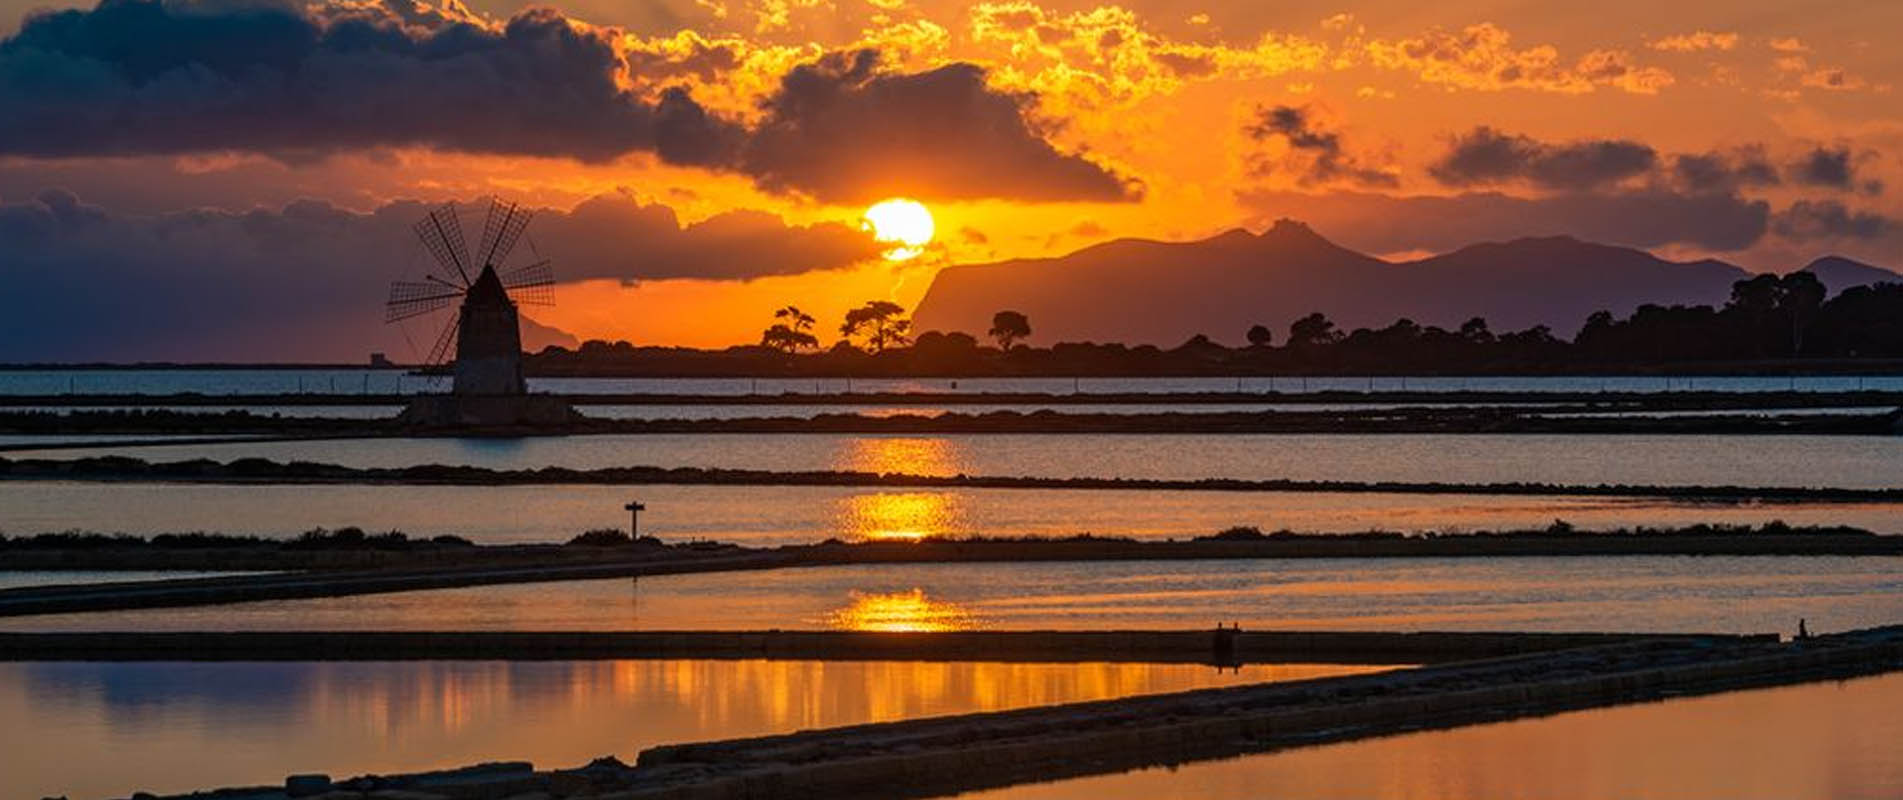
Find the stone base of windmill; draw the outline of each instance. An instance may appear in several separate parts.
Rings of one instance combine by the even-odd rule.
[[[543,395],[426,395],[415,398],[398,417],[399,424],[412,427],[448,429],[484,429],[539,428],[565,425],[587,419],[562,398]]]

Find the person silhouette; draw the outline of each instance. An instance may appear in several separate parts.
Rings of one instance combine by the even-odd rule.
[[[1807,628],[1806,619],[1800,618],[1799,624],[1796,636],[1797,640],[1806,640],[1811,638]]]

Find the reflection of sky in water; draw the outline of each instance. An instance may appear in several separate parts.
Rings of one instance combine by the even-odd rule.
[[[1196,665],[753,661],[713,661],[257,663],[0,663],[0,718],[12,734],[0,752],[0,779],[7,797],[122,797],[136,790],[179,791],[217,786],[278,784],[291,772],[326,772],[337,777],[441,768],[502,759],[526,759],[543,768],[572,767],[609,753],[631,762],[639,750],[656,744],[744,736],[819,727],[1366,671],[1376,668],[1309,665],[1245,666],[1236,674]]]
[[[1499,797],[1617,800],[1642,797],[1688,800],[1822,800],[1903,796],[1903,715],[1903,672],[1887,675],[1566,713],[1548,717],[1292,749],[1279,752],[959,795],[970,800],[1095,800],[1124,797],[1247,800],[1268,796],[1314,800],[1398,800]]]
[[[402,467],[430,463],[514,469],[623,467],[641,465],[793,471],[850,470],[948,475],[1189,479],[1216,478],[1432,482],[1532,482],[1580,484],[1903,487],[1903,436],[1552,435],[1274,434],[971,434],[920,436],[833,434],[657,434],[626,436],[596,435],[505,440],[437,438],[333,440],[29,451],[18,453],[62,459],[121,452],[149,460],[257,457],[371,467]]]
[[[530,391],[587,394],[647,393],[736,395],[823,392],[1028,392],[1051,393],[1342,391],[1636,391],[1843,391],[1865,389],[1903,390],[1903,376],[1695,376],[1309,377],[1275,377],[1037,378],[884,379],[682,378],[529,378]],[[121,393],[165,394],[190,391],[205,394],[298,392],[387,393],[443,392],[445,377],[410,375],[400,370],[336,369],[128,370],[21,370],[0,372],[0,394]]]
[[[1801,616],[1818,632],[1892,624],[1903,607],[1903,557],[1628,557],[1441,559],[1280,559],[1208,561],[858,565],[420,591],[370,596],[232,604],[227,606],[24,617],[0,620],[0,630],[629,630],[827,628],[862,602],[945,604],[983,627],[1003,630],[1155,628],[1207,628],[1222,619],[1257,629],[1470,630],[1573,630],[1791,632]]]
[[[908,591],[881,593],[850,592],[851,602],[844,607],[829,613],[825,619],[827,626],[842,630],[892,632],[939,632],[969,630],[982,627],[983,621],[962,606],[928,597],[922,589],[914,588]]]
[[[703,538],[766,546],[920,533],[954,536],[1069,536],[1084,533],[1154,539],[1202,536],[1236,525],[1319,532],[1543,528],[1559,517],[1584,529],[1709,523],[1756,524],[1779,519],[1794,525],[1846,524],[1888,533],[1903,532],[1897,504],[1837,503],[1779,504],[1696,503],[1622,498],[1298,492],[1274,493],[1191,491],[883,488],[740,486],[231,486],[172,484],[19,482],[9,484],[0,505],[0,531],[17,534],[74,529],[150,533],[199,530],[286,536],[316,527],[406,531],[412,535],[458,534],[483,543],[561,542],[587,529],[628,524],[624,504],[636,498],[648,506],[641,519],[643,531],[674,541]]]
[[[957,494],[941,492],[912,492],[892,493],[881,492],[869,494],[856,494],[844,499],[839,514],[843,531],[848,539],[917,541],[966,531]]]

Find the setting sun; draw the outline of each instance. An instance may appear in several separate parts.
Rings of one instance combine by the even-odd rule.
[[[930,211],[920,202],[906,198],[891,198],[872,205],[865,212],[862,227],[872,232],[877,242],[893,245],[882,254],[888,260],[898,261],[911,259],[921,254],[934,235],[935,225]]]

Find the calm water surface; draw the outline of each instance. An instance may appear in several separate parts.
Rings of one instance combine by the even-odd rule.
[[[960,795],[971,800],[1095,800],[1124,797],[1235,800],[1271,797],[1293,800],[1450,800],[1460,798],[1573,798],[1579,800],[1666,798],[1677,800],[1871,800],[1903,796],[1903,696],[1903,672],[1842,682],[1810,684],[1561,714],[1549,717],[1327,745],[1233,759]]]
[[[166,571],[145,570],[99,571],[76,570],[72,571],[40,571],[0,570],[0,590],[33,586],[116,583],[151,580],[205,578],[257,573],[170,570]]]
[[[1779,519],[1795,525],[1851,525],[1886,533],[1903,533],[1898,504],[1818,503],[1701,503],[1658,499],[1304,492],[1296,493],[1015,489],[885,490],[869,488],[741,486],[250,486],[132,483],[0,482],[0,533],[19,534],[72,530],[149,534],[198,530],[286,537],[315,527],[405,531],[414,536],[457,534],[482,543],[560,542],[590,528],[627,524],[622,506],[632,497],[643,501],[642,531],[673,541],[707,539],[766,546],[844,539],[915,539],[933,536],[1064,536],[1086,533],[1151,539],[1196,537],[1239,525],[1318,532],[1539,529],[1559,518],[1584,529],[1712,523],[1757,524]]]
[[[0,630],[579,630],[792,629],[912,630],[987,629],[1202,629],[1227,620],[1255,629],[1604,631],[1790,633],[1802,617],[1818,632],[1894,624],[1903,619],[1903,557],[1631,557],[1355,560],[1351,559],[845,566],[482,587],[307,600],[270,601],[201,608],[156,609],[0,619]]]
[[[980,434],[916,436],[835,434],[685,434],[673,435],[543,437],[526,439],[386,439],[240,443],[44,451],[38,455],[58,459],[119,452],[150,460],[263,458],[313,461],[359,467],[398,467],[432,463],[525,469],[553,466],[592,468],[640,465],[791,470],[852,470],[922,474],[1191,479],[1218,478],[1439,482],[1518,482],[1903,488],[1903,436],[1388,435]]]
[[[1521,377],[1380,377],[1034,378],[888,379],[814,379],[530,378],[531,391],[580,394],[647,393],[739,395],[822,392],[957,392],[1133,393],[1251,391],[1555,391],[1576,392],[1599,391],[1657,392],[1694,390],[1734,392],[1884,390],[1903,390],[1903,377],[1593,376]],[[131,370],[0,370],[0,394],[157,393],[247,394],[288,392],[377,393],[407,394],[446,391],[447,378],[411,376],[400,370],[323,369]]]
[[[491,760],[530,760],[541,768],[570,767],[611,754],[631,763],[639,750],[658,744],[768,734],[810,728],[1371,671],[1379,667],[1312,665],[1249,666],[1228,674],[1197,665],[739,661],[601,661],[593,662],[183,663],[0,663],[0,722],[10,734],[0,756],[6,798],[66,795],[79,800],[149,791],[166,793],[235,785],[278,785],[292,772],[324,772],[336,777],[454,767]]]

